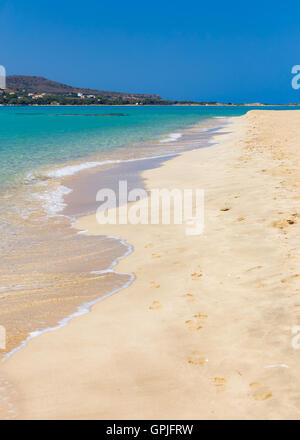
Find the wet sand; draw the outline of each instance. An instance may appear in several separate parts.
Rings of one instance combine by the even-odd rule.
[[[104,187],[115,189],[120,179],[126,179],[130,188],[144,187],[144,182],[141,176],[142,171],[157,167],[181,151],[207,146],[212,135],[220,124],[226,124],[224,119],[209,119],[182,131],[179,143],[167,135],[161,139],[169,141],[161,144],[159,140],[116,149],[88,159],[99,166],[69,175],[70,169],[80,167],[82,162],[66,163],[66,168],[50,169],[51,179],[46,170],[13,190],[1,193],[0,228],[2,239],[0,243],[0,324],[6,328],[6,348],[0,347],[0,359],[16,350],[35,334],[60,325],[70,316],[80,311],[88,310],[90,304],[127,284],[131,278],[130,274],[117,274],[109,270],[103,273],[98,272],[110,269],[115,260],[128,252],[128,246],[120,240],[105,236],[89,237],[79,234],[71,226],[79,216],[95,212],[99,204],[96,200],[97,191]],[[60,174],[61,170],[67,170],[66,176]]]
[[[94,306],[91,313],[74,319],[68,326],[35,339],[0,366],[0,377],[7,381],[7,402],[13,406],[2,410],[3,417],[29,418],[162,419],[223,419],[281,419],[300,418],[300,381],[298,370],[300,351],[292,347],[293,327],[300,324],[299,282],[300,243],[299,224],[300,111],[251,111],[245,116],[232,119],[231,133],[216,138],[217,145],[210,148],[187,152],[165,163],[162,167],[142,172],[148,188],[203,188],[205,192],[205,230],[201,236],[186,236],[185,225],[98,225],[93,215],[81,219],[77,227],[88,231],[93,238],[96,234],[119,235],[134,247],[134,252],[118,264],[116,271],[133,273],[137,278],[132,285]]]

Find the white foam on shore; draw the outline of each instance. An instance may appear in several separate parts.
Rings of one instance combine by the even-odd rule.
[[[116,164],[134,162],[155,159],[161,159],[173,157],[182,154],[182,152],[172,152],[172,153],[129,159],[120,159],[100,161],[89,161],[72,165],[68,165],[64,167],[48,171],[45,175],[51,178],[62,178],[73,175],[77,173],[85,170],[110,164]],[[66,204],[64,201],[64,196],[70,193],[72,190],[63,185],[60,185],[54,190],[47,191],[37,195],[40,199],[44,200],[43,207],[47,214],[51,216],[55,216],[65,208]],[[184,135],[181,133],[177,132],[176,133],[172,133],[166,138],[159,141],[162,143],[167,143],[178,139]],[[198,130],[202,132],[214,130],[216,128],[205,128],[199,127]],[[28,181],[32,182],[36,177],[31,173],[28,177]],[[217,117],[215,118],[229,119],[224,117]],[[41,181],[40,184],[44,184]]]
[[[171,133],[165,138],[160,140],[160,143],[167,143],[175,141],[180,138],[181,138],[183,134],[181,133]]]
[[[49,177],[56,178],[70,176],[80,171],[92,168],[102,165],[116,163],[120,162],[121,161],[106,160],[108,161],[96,162],[97,161],[91,162],[86,162],[79,164],[71,165],[47,172],[47,176]]]
[[[155,156],[149,156],[131,159],[116,159],[101,161],[89,161],[81,163],[70,165],[65,166],[60,168],[50,170],[46,172],[45,176],[52,178],[62,178],[70,176],[82,171],[93,168],[98,167],[105,165],[139,161],[143,160],[147,160],[160,158],[169,157],[179,154],[181,154],[177,152],[173,152],[175,153],[157,155]],[[184,135],[180,132],[173,132],[168,135],[159,141],[161,143],[168,143],[173,142],[179,139]],[[215,130],[217,128],[207,128],[199,127],[195,125],[194,129],[200,132]],[[31,172],[28,176],[28,181],[33,181],[35,177]],[[221,117],[217,116],[212,118],[228,119],[228,117]]]
[[[131,159],[110,160],[95,162],[86,162],[79,164],[74,165],[70,165],[65,167],[50,171],[46,174],[48,177],[57,178],[65,177],[73,175],[81,171],[96,167],[98,167],[109,164],[115,164],[132,162],[146,160],[156,159],[161,158],[165,158],[177,155],[179,153],[175,152],[174,153],[143,157]]]
[[[24,183],[27,184],[33,183],[36,179],[35,175],[34,174],[30,172],[31,173],[28,173],[24,179]]]
[[[42,203],[42,207],[48,216],[53,217],[58,215],[67,205],[64,200],[64,197],[73,191],[64,185],[60,185],[55,188],[40,192],[33,193],[33,197],[39,199]],[[81,164],[68,166],[48,172],[46,176],[54,178],[69,176],[78,172],[92,167],[101,166],[107,164],[115,164],[133,162],[138,161],[173,157],[180,153],[173,153],[153,156],[122,160],[110,160],[99,162],[86,162]],[[42,186],[47,184],[43,181],[39,181],[37,185]],[[32,175],[32,181],[35,181],[34,175]],[[26,213],[26,218],[30,217]]]
[[[42,201],[42,205],[44,210],[50,216],[55,216],[57,213],[62,211],[66,207],[66,203],[64,201],[64,196],[68,194],[73,191],[71,189],[63,185],[58,185],[55,189],[46,191],[42,193],[35,193],[34,196]]]

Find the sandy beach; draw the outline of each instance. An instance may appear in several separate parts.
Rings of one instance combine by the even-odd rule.
[[[0,418],[37,419],[298,419],[300,415],[300,378],[299,373],[300,351],[292,345],[295,326],[300,326],[300,236],[299,232],[300,216],[300,111],[270,111],[258,110],[241,117],[231,118],[231,124],[223,135],[216,136],[214,146],[184,153],[164,163],[161,167],[143,172],[147,188],[205,189],[205,228],[202,235],[186,236],[184,225],[98,225],[95,215],[82,218],[76,226],[92,235],[120,236],[135,249],[114,268],[117,272],[134,274],[136,278],[132,285],[93,306],[91,313],[75,318],[65,327],[41,335],[0,365],[0,384],[4,389],[0,403]]]

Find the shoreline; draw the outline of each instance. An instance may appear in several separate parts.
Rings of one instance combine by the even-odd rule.
[[[46,333],[50,332],[55,331],[68,325],[74,318],[87,314],[91,312],[94,305],[126,288],[131,285],[135,278],[134,274],[126,273],[122,273],[118,272],[118,274],[123,275],[129,276],[130,280],[126,282],[123,286],[114,288],[116,289],[91,301],[80,304],[75,312],[65,317],[59,321],[57,325],[39,330],[36,330],[29,334],[28,338],[26,339],[18,346],[11,351],[5,354],[1,360],[1,362],[4,362],[20,350],[24,349],[31,340],[36,338]],[[104,237],[114,239],[118,241],[123,245],[127,247],[127,251],[123,255],[116,257],[108,268],[103,270],[95,271],[93,272],[96,274],[117,273],[113,269],[118,263],[121,260],[129,255],[133,252],[133,247],[120,237],[116,236],[106,236]],[[77,233],[84,232],[85,231],[80,231]]]
[[[56,105],[38,104],[18,105],[14,104],[10,105],[4,104],[0,104],[0,107],[169,107],[184,107],[188,106],[195,107],[253,107],[299,107],[300,103],[282,104],[236,104],[224,104],[221,103],[217,104],[138,104],[140,105],[132,104],[80,104],[82,105],[74,104],[73,105],[67,104],[54,104]]]
[[[74,190],[72,183],[76,177],[81,185],[91,172],[98,176],[103,180],[103,174],[105,174],[105,165],[112,167],[107,169],[107,173],[114,175],[114,169],[119,166],[124,167],[128,164],[143,163],[143,161],[149,162],[151,169],[156,167],[176,156],[182,153],[163,153],[161,150],[161,155],[145,157],[137,157],[130,159],[118,159],[101,162],[95,162],[95,167],[77,170],[73,172],[72,168],[86,163],[86,160],[77,165],[71,164],[65,165],[61,168],[51,168],[46,174],[55,179],[54,180],[58,179],[55,188],[65,188],[67,191],[61,193],[59,200],[56,200],[56,204],[60,210],[52,212],[52,207],[50,211],[44,207],[43,208],[49,217],[48,221],[49,226],[56,221],[57,217],[65,218],[68,224],[65,226],[72,230],[77,229],[74,225],[78,220],[78,214],[70,213],[67,211],[73,204],[72,200],[66,200]],[[56,330],[65,326],[74,318],[84,314],[88,313],[93,305],[114,294],[127,287],[133,282],[134,276],[128,273],[121,273],[120,275],[128,276],[131,280],[124,282],[123,286],[112,286],[112,290],[91,300],[85,300],[75,307],[75,311],[62,317],[56,324],[32,330],[27,337],[21,341],[21,343],[3,355],[2,361],[4,361],[23,348],[33,339],[45,333]],[[96,267],[89,273],[95,275],[112,273],[119,276],[119,274],[111,269],[117,264],[119,260],[125,258],[132,250],[132,246],[126,242],[123,238],[117,235],[111,236],[103,234],[104,239],[111,239],[119,242],[120,246],[125,248],[124,253],[115,255],[112,260],[108,260],[109,264],[106,269],[97,270]],[[195,123],[181,130],[179,139],[187,137],[190,133],[198,129],[199,123]],[[221,130],[226,126],[217,126],[213,127],[209,126],[203,130],[211,138],[210,132],[217,132]],[[136,183],[139,179],[143,169],[136,168],[134,172]],[[160,140],[169,139],[173,132],[164,135]],[[205,147],[210,147],[210,139],[205,142]],[[177,140],[171,139],[170,143],[174,144]],[[199,144],[201,140],[200,134],[197,139]],[[78,200],[78,187],[75,193]],[[85,231],[77,231],[77,234],[81,234]],[[89,185],[89,193],[93,192]],[[223,121],[228,119],[226,117],[222,117]],[[158,159],[158,165],[154,164]],[[72,172],[63,173],[69,171],[70,168]],[[56,189],[50,191],[55,193]],[[85,215],[90,214],[86,211]]]
[[[201,128],[198,127],[199,123],[190,125],[180,132],[180,142],[170,138],[173,132],[162,135],[161,140],[169,139],[172,146],[168,147],[166,143],[162,143],[159,156],[151,156],[155,150],[149,147],[139,149],[139,156],[135,157],[135,150],[117,160],[110,160],[104,163],[97,162],[95,167],[77,171],[77,167],[81,168],[82,162],[78,165],[70,162],[62,167],[48,169],[51,175],[49,183],[41,188],[41,192],[35,184],[25,188],[37,193],[37,203],[33,207],[33,219],[25,220],[22,235],[26,238],[27,233],[33,234],[31,239],[36,242],[35,229],[39,226],[41,236],[47,247],[43,246],[38,251],[36,264],[29,266],[27,256],[30,249],[25,254],[28,275],[17,272],[12,280],[17,288],[25,281],[24,292],[9,293],[1,314],[1,324],[7,328],[7,350],[1,353],[3,359],[7,358],[24,347],[31,340],[42,334],[63,327],[74,317],[88,312],[91,305],[128,285],[132,277],[128,273],[119,274],[110,269],[121,258],[127,254],[128,246],[120,236],[108,236],[104,234],[96,240],[88,239],[74,230],[73,225],[79,214],[76,210],[82,205],[81,213],[89,214],[86,204],[86,196],[92,201],[91,213],[97,207],[96,192],[104,179],[109,188],[117,177],[115,172],[123,173],[125,178],[127,172],[135,187],[140,179],[140,173],[144,169],[160,166],[161,161],[165,161],[177,155],[167,150],[177,149],[176,144],[182,145],[181,150],[190,138],[200,144],[207,143],[206,138],[211,137],[211,132],[216,130],[216,123],[205,124],[205,135],[200,121]],[[47,242],[49,232],[51,241],[67,241],[69,250],[61,249],[62,255],[56,255],[55,246]],[[3,272],[2,279],[4,286],[10,285],[10,279]],[[66,260],[62,267],[61,260],[64,254],[69,255],[70,263]],[[37,185],[41,176],[46,175],[47,171],[37,174]],[[36,281],[35,274],[37,267],[41,274]],[[87,286],[88,290],[82,292],[81,283]],[[86,261],[85,266],[80,265],[78,258]],[[22,256],[15,262],[22,265]],[[74,282],[70,279],[69,272],[73,273]],[[19,324],[17,328],[14,323],[18,318]],[[109,182],[105,180],[104,176],[110,176]],[[149,157],[142,157],[148,150]],[[62,272],[59,279],[55,272]],[[74,205],[75,211],[68,211]],[[15,222],[11,224],[11,230],[15,226]],[[30,276],[30,266],[33,272]],[[33,249],[33,256],[37,252]],[[69,288],[73,284],[73,289]]]
[[[131,142],[127,142],[116,145],[111,149],[106,146],[104,150],[86,152],[84,156],[75,157],[48,164],[44,163],[37,165],[33,168],[23,172],[18,180],[10,182],[2,187],[0,185],[0,190],[9,191],[11,187],[15,187],[29,183],[39,182],[40,178],[61,179],[69,177],[79,172],[89,171],[89,166],[85,168],[85,164],[92,164],[92,168],[100,168],[105,165],[112,165],[128,161],[133,161],[160,157],[169,156],[173,153],[163,151],[169,147],[176,147],[176,143],[180,145],[181,136],[188,135],[190,131],[196,129],[209,121],[215,119],[227,119],[228,115],[214,116],[209,115],[203,118],[201,117],[196,121],[190,122],[185,125],[182,122],[174,127],[158,132],[152,133],[150,137],[142,140],[134,140]],[[143,149],[146,155],[154,151],[153,148],[157,149],[158,145],[161,149],[159,156],[139,156],[139,151]],[[203,135],[207,134],[209,136],[211,131],[220,128],[217,126],[209,127],[203,129]],[[74,168],[74,171],[67,173],[59,173],[62,171]],[[124,151],[130,151],[129,159],[124,156]],[[173,138],[175,134],[180,136]],[[42,107],[52,107],[50,106],[39,106]],[[82,106],[73,106],[77,108]]]
[[[289,223],[293,207],[290,185],[295,185],[293,170],[276,164],[290,153],[282,150],[281,144],[290,140],[290,134],[284,131],[284,123],[293,131],[294,140],[299,134],[296,125],[300,118],[296,111],[286,112],[255,111],[234,119],[232,133],[219,136],[216,145],[209,148],[186,152],[165,163],[160,168],[143,172],[148,188],[154,183],[160,187],[176,186],[205,187],[207,210],[206,229],[200,241],[185,237],[177,224],[167,228],[141,225],[118,227],[119,235],[134,246],[135,251],[118,263],[118,271],[133,273],[137,278],[132,285],[93,308],[93,313],[79,317],[57,332],[42,335],[1,365],[0,372],[15,388],[21,397],[13,399],[17,418],[100,418],[104,419],[169,418],[292,418],[298,414],[297,400],[292,393],[292,383],[297,383],[297,351],[290,348],[290,330],[293,320],[286,310],[296,282],[290,263],[296,264],[297,222]],[[99,228],[93,215],[80,220],[78,227],[98,236]],[[115,236],[116,227],[100,227],[102,234]],[[46,379],[55,364],[55,373],[50,381]],[[273,126],[276,135],[268,132],[268,124]],[[287,251],[292,252],[292,257],[284,258]],[[283,139],[277,128],[281,123]],[[288,182],[286,187],[281,183],[283,178]],[[68,354],[62,350],[65,346],[69,347]],[[268,206],[262,203],[267,198]],[[266,347],[272,347],[270,354]],[[287,286],[290,294],[286,296]]]

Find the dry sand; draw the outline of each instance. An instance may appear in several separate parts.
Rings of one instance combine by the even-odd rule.
[[[292,327],[300,324],[300,233],[300,111],[251,111],[245,116],[232,119],[231,133],[216,137],[218,144],[210,148],[185,153],[167,162],[160,168],[144,172],[147,188],[203,188],[205,192],[205,232],[198,236],[186,236],[185,225],[124,225],[99,226],[94,215],[81,220],[78,227],[89,230],[89,234],[105,234],[121,236],[134,246],[134,252],[118,264],[116,271],[136,273],[136,280],[131,286],[94,306],[92,313],[74,319],[68,326],[35,339],[0,366],[0,379],[8,382],[10,410],[2,403],[2,417],[32,418],[161,419],[235,419],[277,419],[300,418],[300,351],[292,347]]]

